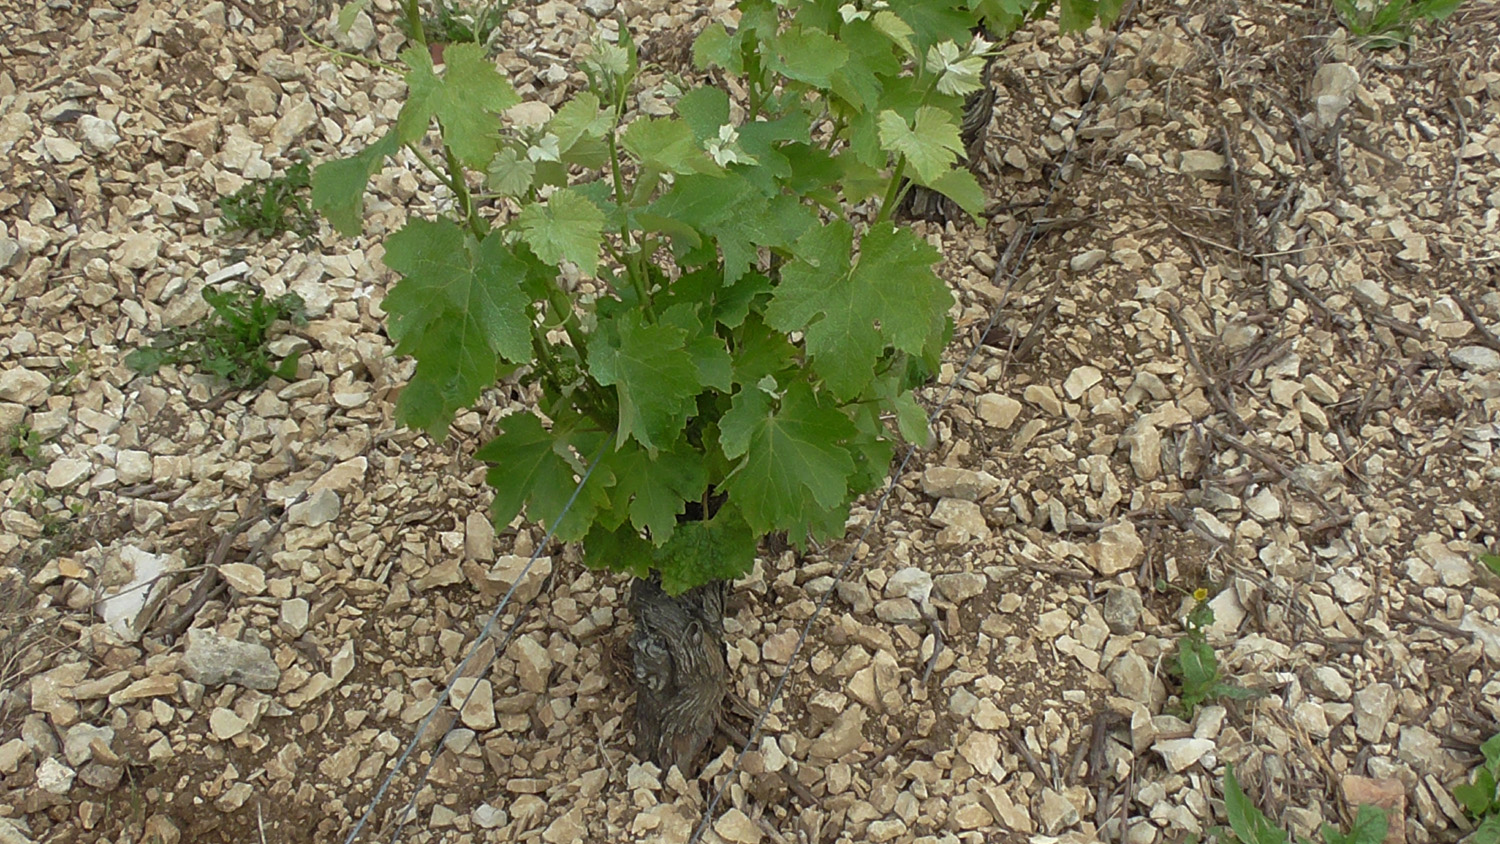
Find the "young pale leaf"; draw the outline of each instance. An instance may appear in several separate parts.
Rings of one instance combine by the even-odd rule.
[[[805,381],[789,386],[777,409],[771,396],[756,388],[742,388],[721,420],[720,443],[726,457],[740,462],[723,485],[731,503],[738,506],[757,535],[780,529],[794,529],[819,521],[820,515],[843,504],[855,463],[841,443],[856,434],[849,418],[836,408],[820,406]]]
[[[874,363],[888,344],[911,354],[919,354],[934,332],[939,331],[953,298],[931,267],[939,258],[937,251],[914,235],[887,222],[875,225],[865,236],[858,265],[850,264],[852,230],[846,222],[836,221],[828,226],[812,230],[794,245],[795,260],[783,268],[782,280],[765,311],[766,323],[783,332],[803,331],[814,369],[839,399],[855,398],[872,379]]]
[[[443,127],[444,139],[460,162],[476,170],[483,170],[499,149],[498,114],[520,102],[520,97],[487,57],[482,45],[471,43],[452,44],[444,51],[445,71],[443,78],[437,77],[428,49],[414,47],[402,52],[401,57],[410,69],[407,75],[408,99],[398,116],[397,133],[402,143],[414,143],[426,133],[432,115],[436,115]]]
[[[542,260],[555,264],[564,259],[571,261],[588,275],[594,275],[598,267],[599,255],[603,240],[602,233],[606,220],[604,213],[591,201],[575,189],[568,188],[554,191],[545,205],[531,204],[523,208],[517,219],[524,240]]]
[[[945,171],[949,170],[964,150],[958,125],[946,111],[932,106],[922,106],[917,110],[914,129],[899,113],[892,110],[881,111],[878,119],[880,143],[885,151],[905,157],[918,179],[925,183],[937,180]]]
[[[687,333],[676,326],[646,323],[639,310],[624,312],[617,320],[618,336],[607,340],[598,335],[588,350],[588,370],[601,385],[616,387],[620,418],[616,441],[618,446],[631,436],[649,449],[667,448],[678,438],[695,403],[694,399],[701,390],[696,363],[685,347]]]
[[[924,448],[928,445],[930,437],[929,421],[926,412],[916,401],[913,392],[909,390],[897,395],[893,402],[898,429],[904,439],[911,444]]]
[[[688,123],[682,119],[667,118],[663,119],[638,119],[629,125],[622,134],[621,144],[644,165],[657,171],[684,174],[714,169],[698,144]]]
[[[565,154],[581,140],[588,138],[601,139],[610,129],[610,115],[601,110],[599,97],[590,91],[583,91],[559,108],[547,125],[548,132],[557,137],[560,153]]]
[[[535,163],[519,154],[515,147],[505,147],[491,161],[486,171],[486,187],[493,192],[510,197],[520,197],[525,195],[531,188],[536,171]]]
[[[352,157],[324,162],[314,170],[311,179],[311,202],[314,208],[323,213],[338,232],[349,237],[357,236],[362,230],[364,192],[371,176],[379,170],[386,156],[394,154],[400,147],[395,133],[389,133]]]
[[[928,71],[939,75],[937,89],[940,93],[960,96],[979,90],[982,86],[982,74],[986,60],[983,55],[966,55],[956,42],[946,41],[929,48],[926,58],[926,67]]]
[[[875,13],[872,20],[874,27],[889,38],[904,52],[913,59],[917,57],[916,48],[911,39],[915,32],[908,24],[889,10],[882,10]]]
[[[821,88],[828,88],[833,73],[840,69],[849,58],[848,48],[826,32],[810,28],[797,28],[773,37],[771,45],[773,51],[772,62],[773,68],[787,77]]]

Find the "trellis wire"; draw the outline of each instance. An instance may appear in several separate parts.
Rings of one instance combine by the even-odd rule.
[[[458,681],[464,677],[466,668],[484,642],[489,639],[492,628],[535,562],[554,534],[557,525],[569,511],[605,453],[607,440],[595,455],[562,509],[551,524],[495,610],[489,616],[475,641],[440,694],[435,706],[423,719],[416,732],[371,800],[370,805],[344,840],[344,844],[352,844],[379,805],[389,787],[452,692]],[[410,812],[436,761],[442,742],[458,722],[457,718],[444,732],[430,761],[415,785],[411,798],[397,818],[398,824],[390,840],[395,843],[404,827],[406,815]],[[503,650],[503,646],[498,646],[483,670],[478,675],[456,710],[461,712],[478,687],[478,682]],[[503,643],[507,645],[519,626],[522,614],[518,613]]]
[[[833,585],[821,596],[812,614],[803,625],[793,650],[765,706],[760,710],[744,745],[714,793],[687,844],[697,844],[711,823],[725,790],[732,784],[744,757],[756,744],[766,719],[783,692],[792,670],[814,624],[836,590],[832,587],[842,581],[852,566],[855,555],[879,519],[896,484],[917,451],[916,446],[909,446],[901,462],[891,475],[866,524],[836,574]],[[957,387],[968,373],[984,344],[983,340],[997,324],[1008,300],[1020,266],[1040,233],[1042,220],[1033,222],[1008,271],[1003,260],[997,266],[992,279],[998,279],[1003,271],[1007,277],[1006,286],[983,332],[976,340],[973,348],[943,394],[933,414],[933,422],[946,410]],[[1062,178],[1076,154],[1079,132],[1088,117],[1104,75],[1111,63],[1119,36],[1124,24],[1131,16],[1138,0],[1130,0],[1118,19],[1100,63],[1099,72],[1074,127],[1074,136],[1052,181],[1044,208],[1051,206],[1057,197]]]

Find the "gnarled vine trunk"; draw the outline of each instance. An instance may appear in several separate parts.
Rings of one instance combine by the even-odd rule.
[[[674,597],[667,595],[655,576],[634,581],[629,605],[636,625],[630,641],[637,698],[635,716],[637,755],[666,769],[675,764],[689,776],[717,728],[728,686],[723,620],[727,582],[714,581]]]

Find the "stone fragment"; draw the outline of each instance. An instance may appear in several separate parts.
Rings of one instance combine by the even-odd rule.
[[[731,808],[714,823],[713,827],[715,832],[721,837],[732,844],[758,844],[762,839],[762,833],[760,829],[744,812],[737,808]]]
[[[1466,370],[1482,374],[1500,371],[1500,351],[1484,346],[1471,345],[1458,348],[1450,353],[1450,359],[1454,365]]]
[[[1127,635],[1135,630],[1144,608],[1142,595],[1137,589],[1123,587],[1110,589],[1106,594],[1102,614],[1103,619],[1111,632],[1117,635]]]
[[[68,793],[72,787],[77,773],[54,758],[49,756],[38,766],[35,776],[37,785],[47,792],[56,795],[62,795]]]
[[[104,749],[108,750],[114,739],[116,733],[112,728],[85,724],[76,724],[68,730],[64,740],[64,756],[70,765],[77,767],[92,761],[94,757],[93,742],[99,741]]]
[[[150,455],[145,451],[126,449],[116,453],[115,464],[117,478],[120,483],[127,485],[134,485],[144,483],[150,480],[152,476],[152,460]]]
[[[1215,515],[1204,508],[1195,508],[1193,515],[1193,525],[1214,540],[1221,543],[1227,543],[1233,539],[1233,530]]]
[[[950,825],[957,830],[961,831],[988,828],[994,823],[994,819],[990,812],[981,804],[977,802],[969,802],[955,808],[949,818]]]
[[[1143,418],[1137,422],[1127,436],[1130,447],[1130,461],[1134,472],[1139,479],[1145,481],[1154,480],[1161,472],[1161,434],[1153,424]]]
[[[971,501],[975,501],[992,493],[999,487],[1000,481],[987,472],[944,466],[933,466],[925,470],[922,477],[923,489],[926,494],[935,498],[959,498]]]
[[[233,590],[242,595],[255,596],[262,594],[266,588],[265,572],[258,566],[247,563],[230,563],[219,566],[220,574]]]
[[[1329,129],[1335,125],[1343,111],[1350,105],[1360,81],[1358,71],[1351,65],[1339,62],[1324,63],[1317,69],[1308,90],[1309,99],[1314,107],[1314,123],[1321,129]]]
[[[542,839],[550,844],[575,844],[589,839],[587,828],[583,820],[583,812],[581,807],[575,807],[553,821],[542,833]]]
[[[1044,788],[1037,805],[1037,819],[1041,826],[1042,831],[1049,835],[1053,835],[1079,822],[1080,816],[1077,808],[1066,796],[1052,788]]]
[[[862,706],[855,704],[844,711],[809,747],[808,752],[810,757],[827,761],[834,761],[856,750],[864,741],[863,728],[867,719],[867,714]]]
[[[277,151],[284,151],[317,123],[316,108],[310,100],[302,99],[288,109],[272,128],[271,141]]]
[[[452,705],[460,708],[460,716],[465,726],[477,731],[486,731],[494,728],[497,724],[493,698],[493,686],[489,680],[476,680],[472,678],[461,678],[455,682],[451,698]]]
[[[33,711],[45,714],[50,718],[54,727],[64,728],[76,723],[79,717],[79,709],[74,700],[73,691],[87,674],[88,664],[80,662],[61,665],[31,679],[31,707]]]
[[[182,659],[183,669],[189,678],[208,687],[215,687],[230,683],[260,690],[271,690],[277,687],[281,674],[268,649],[261,645],[234,640],[204,628],[193,628],[187,632],[187,646]]]
[[[148,676],[131,683],[119,691],[109,695],[108,699],[112,704],[119,706],[130,702],[147,698],[163,697],[175,694],[178,690],[181,679],[177,674],[161,674]]]
[[[1269,523],[1278,521],[1281,517],[1283,512],[1281,503],[1274,493],[1268,488],[1262,487],[1255,495],[1245,501],[1244,508],[1260,521]]]
[[[91,463],[85,459],[64,457],[54,460],[49,467],[43,482],[50,488],[55,490],[69,488],[91,473]]]
[[[959,603],[981,595],[989,583],[984,575],[972,572],[960,572],[937,575],[934,579],[934,586],[938,594],[945,599],[954,603]]]
[[[95,154],[108,153],[122,140],[113,123],[90,114],[82,114],[78,119],[78,125],[80,129],[86,146]]]
[[[241,734],[248,727],[248,722],[231,710],[221,707],[214,709],[209,718],[210,727],[214,736],[221,741],[227,741]]]
[[[1361,690],[1353,695],[1354,714],[1356,726],[1356,733],[1363,741],[1374,743],[1383,740],[1386,727],[1395,711],[1399,695],[1389,683],[1375,683]]]
[[[1106,676],[1113,683],[1117,693],[1120,697],[1149,706],[1152,701],[1153,680],[1150,669],[1143,657],[1133,651],[1127,650],[1119,655],[1110,665]]]
[[[981,776],[988,776],[999,759],[1000,744],[995,734],[980,730],[974,730],[958,748],[960,754],[975,770]]]
[[[289,508],[287,518],[289,524],[310,527],[314,527],[334,521],[339,515],[341,508],[341,500],[337,492],[330,489],[320,489],[310,493],[307,499]]]
[[[116,262],[123,267],[134,270],[141,270],[149,267],[155,263],[161,246],[161,240],[158,236],[148,233],[134,233],[125,236],[115,256]]]
[[[953,527],[963,532],[967,537],[985,541],[989,540],[991,533],[979,506],[975,502],[953,498],[945,498],[937,503],[930,518],[933,523],[941,527]]]
[[[47,396],[51,382],[47,376],[20,366],[0,371],[0,401],[11,402],[33,407],[40,405]]]
[[[545,647],[528,636],[522,636],[515,640],[509,650],[512,657],[516,660],[518,674],[521,686],[527,691],[539,694],[547,690],[553,665],[552,660]]]
[[[1162,739],[1155,742],[1152,749],[1162,756],[1170,771],[1179,773],[1199,761],[1215,747],[1214,742],[1208,739],[1190,738],[1181,738],[1177,739]]]
[[[1070,260],[1070,269],[1075,272],[1087,272],[1099,266],[1108,257],[1108,253],[1102,249],[1093,249],[1074,255]]]
[[[554,568],[549,556],[538,556],[533,563],[528,556],[506,555],[497,558],[493,566],[487,569],[478,563],[469,563],[463,567],[464,573],[472,585],[488,598],[495,599],[504,596],[514,585],[516,589],[511,601],[524,603],[529,602],[539,594],[543,584]]]
[[[885,594],[889,597],[905,597],[917,603],[925,603],[933,590],[933,578],[926,572],[916,567],[909,566],[898,570],[889,577],[885,589]]]
[[[1010,428],[1023,408],[1022,402],[1008,396],[989,394],[979,397],[977,404],[977,415],[987,425],[1004,430]]]
[[[1089,548],[1091,560],[1096,569],[1105,576],[1111,576],[1131,569],[1138,565],[1145,555],[1144,543],[1139,537],[1133,523],[1125,520],[1104,528],[1100,532],[1100,540]]]
[[[1178,170],[1184,175],[1196,178],[1209,179],[1221,176],[1226,169],[1226,160],[1224,156],[1217,152],[1206,150],[1190,150],[1182,153]]]
[[[1070,373],[1063,386],[1065,394],[1072,400],[1078,400],[1088,390],[1102,381],[1103,377],[1102,371],[1093,366],[1085,365],[1076,368]]]
[[[469,514],[465,521],[465,555],[467,559],[491,563],[495,558],[495,544],[496,536],[494,527],[487,511],[477,510]]]
[[[1308,688],[1315,694],[1327,700],[1340,701],[1347,701],[1352,693],[1351,687],[1347,680],[1333,667],[1324,665],[1314,668],[1310,674],[1307,681]]]
[[[0,745],[0,775],[8,776],[15,773],[22,762],[28,760],[31,755],[31,749],[22,738],[14,738]]]
[[[1023,392],[1023,398],[1028,402],[1036,406],[1043,412],[1052,416],[1061,416],[1063,412],[1063,407],[1054,390],[1050,386],[1038,384],[1027,385]]]
[[[762,658],[768,661],[784,665],[790,662],[795,650],[799,636],[795,629],[787,629],[767,637],[761,647]]]
[[[302,598],[291,598],[282,602],[279,612],[278,628],[289,637],[294,639],[302,636],[306,631],[310,622],[310,607],[308,601]]]

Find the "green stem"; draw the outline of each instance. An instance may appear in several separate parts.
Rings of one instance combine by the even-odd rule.
[[[299,27],[298,31],[307,43],[322,51],[331,55],[353,61],[400,75],[406,73],[402,68],[363,56],[343,51],[317,41],[308,34],[304,28]]]
[[[419,7],[418,0],[406,0],[403,4],[405,14],[412,37],[418,44],[425,47],[427,42]]]
[[[477,238],[483,239],[488,232],[485,224],[478,214],[465,180],[465,171],[450,147],[445,144],[443,148],[449,172],[449,184],[460,204],[467,224]]]
[[[636,291],[644,313],[650,318],[654,318],[654,312],[646,283],[644,264],[643,249],[632,253],[631,248],[635,243],[626,221],[622,219],[620,227],[620,235],[627,259],[624,263],[626,273]],[[608,136],[608,149],[616,202],[621,209],[628,205],[617,140],[615,132],[611,131]]]
[[[901,156],[897,160],[884,198],[876,222],[884,222],[889,218],[900,198],[903,177],[906,164],[906,156]]]

